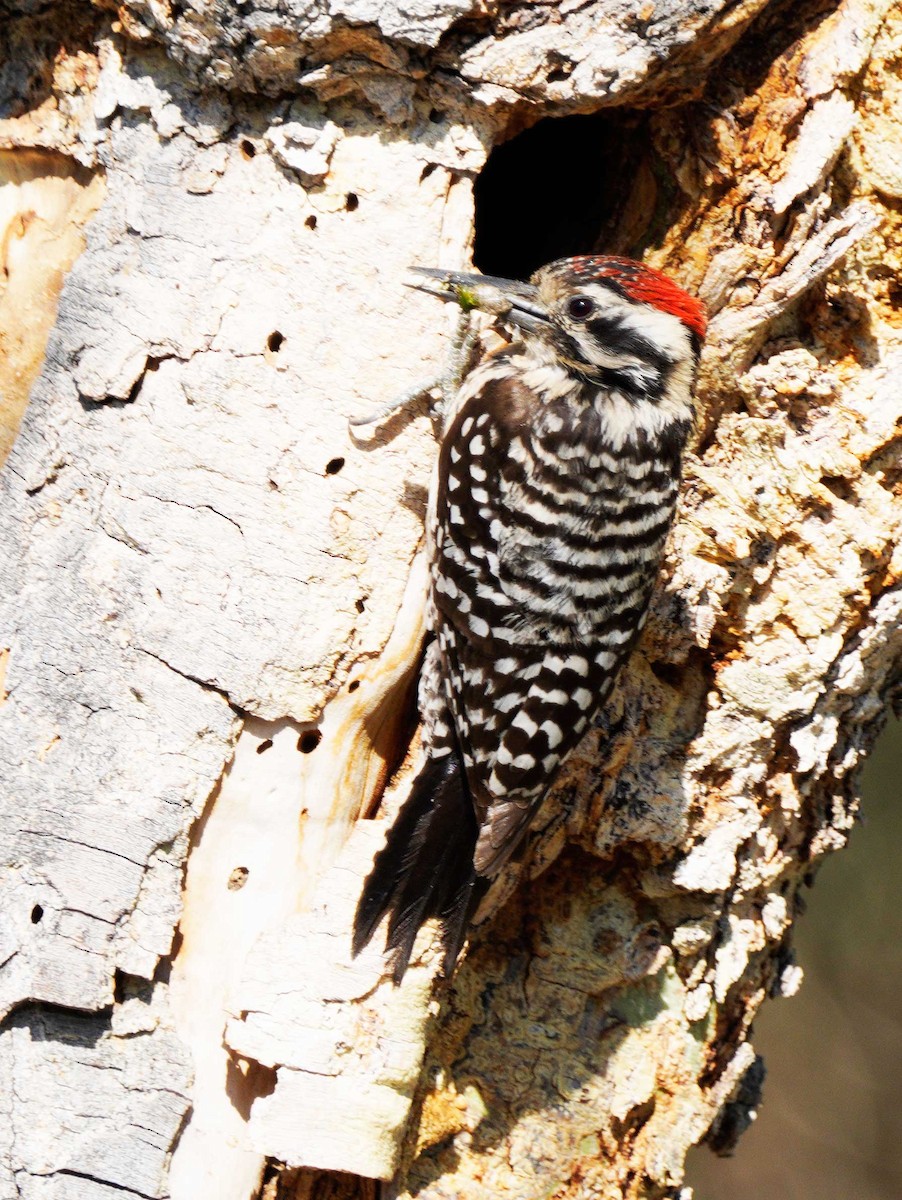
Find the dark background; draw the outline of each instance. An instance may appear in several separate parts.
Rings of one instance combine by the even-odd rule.
[[[862,781],[862,821],[854,830],[848,847],[824,862],[808,898],[808,910],[795,927],[796,958],[806,977],[796,997],[766,1002],[753,1030],[753,1045],[765,1057],[767,1076],[758,1118],[741,1140],[733,1159],[719,1159],[704,1147],[690,1153],[687,1181],[694,1189],[694,1200],[900,1200],[902,1196],[902,811],[902,723],[891,720],[866,765]]]

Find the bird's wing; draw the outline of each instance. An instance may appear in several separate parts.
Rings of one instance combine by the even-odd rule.
[[[521,466],[510,454],[518,433],[509,420],[499,421],[490,389],[482,388],[461,407],[444,437],[434,486],[430,526],[433,556],[433,618],[447,700],[480,827],[476,866],[480,874],[494,875],[513,852],[563,759],[577,744],[612,683],[618,664],[607,651],[598,652],[559,633],[555,641],[543,642],[524,635],[521,607],[505,582],[499,559],[508,525],[510,488]]]

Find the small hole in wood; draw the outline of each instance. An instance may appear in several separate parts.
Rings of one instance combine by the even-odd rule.
[[[358,613],[364,612],[366,607],[366,600],[369,598],[365,596],[358,599],[356,602],[355,606]]]
[[[320,743],[322,739],[322,733],[318,730],[309,730],[300,735],[297,745],[298,750],[302,753],[308,754],[314,751]]]
[[[548,83],[560,82],[567,79],[572,74],[576,64],[570,59],[562,55],[558,54],[554,56],[559,60],[546,75],[546,79]]]
[[[36,904],[31,911],[30,917],[31,923],[36,925],[41,922],[45,911],[41,905]]]
[[[317,226],[317,217],[314,215],[310,215],[305,219],[304,223],[307,228],[311,230],[315,230]]]
[[[331,475],[338,474],[345,464],[345,459],[342,457],[336,457],[329,461],[325,469],[326,474]]]
[[[237,891],[244,887],[249,875],[249,869],[243,866],[238,866],[230,874],[227,883],[228,890],[233,891]]]
[[[420,182],[421,182],[428,178],[435,171],[437,163],[428,163],[423,169],[420,176]]]
[[[445,118],[445,113],[441,110],[437,108],[432,108],[429,113],[429,121],[435,124],[439,124],[443,122]]]
[[[674,664],[663,662],[652,662],[650,665],[652,671],[656,678],[666,685],[675,689],[679,687],[681,683],[683,674],[681,668]]]
[[[359,199],[356,193],[350,192],[346,194],[345,209],[350,212],[356,211],[359,206]]]
[[[349,683],[348,687],[348,691],[352,693],[356,691],[360,686],[360,680],[354,680]]]
[[[854,489],[848,480],[842,477],[826,475],[822,477],[822,482],[831,493],[839,499],[843,501],[850,501],[854,496]]]
[[[273,331],[269,336],[267,340],[267,345],[269,350],[274,353],[278,353],[284,343],[285,339],[284,335],[278,331]]]
[[[252,142],[247,139],[243,139],[240,144],[240,149],[243,156],[247,159],[253,159],[257,153],[256,148]]]
[[[266,739],[258,744],[256,748],[256,753],[260,755],[272,747],[273,743],[272,739]]]

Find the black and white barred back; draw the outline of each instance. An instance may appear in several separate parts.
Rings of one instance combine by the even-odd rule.
[[[488,884],[516,851],[556,773],[605,702],[643,624],[678,495],[682,455],[693,417],[692,384],[705,323],[702,306],[661,274],[624,258],[586,257],[555,262],[512,290],[506,321],[523,335],[472,372],[448,410],[430,497],[428,524],[431,572],[430,627],[433,634],[419,685],[426,761],[364,887],[355,928],[355,949],[365,944],[386,912],[396,981],[406,969],[418,928],[431,915],[443,922],[446,974],[453,968],[471,917]]]

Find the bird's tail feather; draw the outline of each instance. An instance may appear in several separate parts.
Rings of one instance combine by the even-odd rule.
[[[445,953],[442,973],[449,975],[464,943],[469,922],[488,884],[477,875],[472,864],[478,829],[459,753],[455,750],[440,758],[428,758],[414,782],[411,791],[389,833],[385,847],[378,853],[364,887],[355,917],[353,951],[355,955],[368,943],[384,915],[389,914],[386,949],[395,952],[392,975],[397,984],[407,968],[418,931],[426,920],[436,916],[441,922]]]

